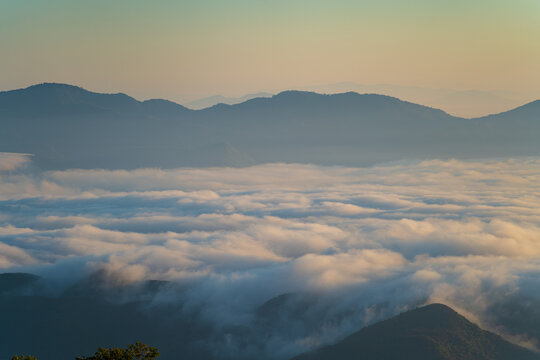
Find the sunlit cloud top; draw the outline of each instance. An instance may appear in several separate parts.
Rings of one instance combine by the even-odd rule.
[[[155,301],[174,301],[201,306],[206,319],[217,326],[234,325],[252,326],[253,313],[265,302],[282,294],[317,295],[321,302],[311,306],[306,318],[327,326],[305,326],[298,330],[293,315],[262,343],[284,345],[263,347],[266,359],[287,359],[318,344],[335,340],[375,320],[427,302],[441,302],[452,306],[483,326],[511,336],[521,335],[503,327],[504,312],[493,310],[502,304],[538,304],[540,284],[540,158],[533,158],[480,161],[436,160],[361,168],[327,167],[296,164],[269,164],[243,168],[101,170],[97,169],[41,172],[32,167],[28,155],[0,155],[0,272],[30,272],[68,284],[97,271],[105,272],[107,284],[136,284],[145,280],[166,280],[178,287],[179,294],[165,288]],[[532,323],[537,323],[534,311],[518,311]],[[519,341],[535,343],[539,333],[532,333]],[[229,359],[253,358],[244,350]],[[333,310],[315,312],[319,305]]]

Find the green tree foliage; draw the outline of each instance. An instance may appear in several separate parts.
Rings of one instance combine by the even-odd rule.
[[[154,347],[149,346],[140,342],[135,342],[137,343],[128,345],[127,348],[99,348],[93,356],[87,357],[79,357],[75,360],[155,360],[159,355],[159,351]],[[14,355],[11,360],[37,360],[36,356],[24,355]]]
[[[156,359],[159,355],[159,351],[155,348],[147,345],[140,342],[136,342],[135,344],[128,345],[127,348],[98,348],[97,352],[93,356],[87,357],[80,357],[75,360],[152,360]]]

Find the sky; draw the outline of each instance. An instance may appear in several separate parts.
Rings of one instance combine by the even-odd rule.
[[[282,0],[268,1],[258,0],[110,1],[98,0],[89,2],[62,0],[33,1],[1,0],[0,5],[0,90],[8,90],[42,82],[64,82],[103,92],[124,92],[141,99],[160,97],[182,102],[216,94],[236,96],[259,91],[273,91],[346,82],[455,89],[518,92],[540,97],[540,3],[536,0],[359,0]]]

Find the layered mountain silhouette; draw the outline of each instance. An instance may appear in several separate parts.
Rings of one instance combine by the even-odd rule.
[[[259,93],[247,94],[240,97],[228,97],[220,95],[217,95],[203,98],[186,103],[186,106],[191,109],[199,110],[219,104],[227,104],[232,105],[244,102],[254,98],[267,97],[271,97],[272,93],[260,92]]]
[[[540,359],[540,355],[531,351],[508,342],[496,334],[483,330],[463,317],[447,306],[440,304],[432,304],[427,306],[406,312],[394,317],[367,327],[351,335],[334,345],[328,346],[315,351],[297,356],[292,360],[347,360],[351,359],[382,360],[524,360]]]
[[[362,93],[372,93],[388,95],[402,99],[407,101],[441,109],[453,115],[468,118],[482,116],[486,114],[496,113],[517,107],[526,102],[526,99],[531,99],[531,94],[500,91],[459,90],[444,88],[437,88],[437,89],[414,86],[403,86],[387,84],[378,84],[372,85],[349,82],[342,82],[333,84],[319,85],[300,88],[303,90],[327,93],[341,93],[351,91]]]
[[[33,153],[35,164],[44,169],[85,168],[114,168],[204,166],[240,166],[270,162],[294,162],[330,165],[364,166],[386,161],[434,158],[468,158],[540,155],[540,143],[536,139],[540,129],[540,100],[508,112],[476,119],[464,119],[451,116],[439,110],[380,95],[349,93],[325,95],[310,92],[286,91],[268,98],[257,98],[235,105],[222,104],[196,111],[165,100],[138,101],[124,94],[97,94],[72,85],[46,83],[18,90],[0,92],[0,152]]]

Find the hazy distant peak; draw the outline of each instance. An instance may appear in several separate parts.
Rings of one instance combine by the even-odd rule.
[[[292,109],[303,110],[308,112],[323,108],[329,111],[347,108],[366,108],[383,110],[386,106],[410,106],[411,109],[417,108],[437,111],[443,113],[443,111],[403,101],[397,98],[389,96],[376,94],[359,94],[355,92],[349,92],[333,94],[323,94],[309,91],[293,90],[286,90],[270,97],[253,98],[238,104],[228,104],[220,103],[208,108],[200,110],[206,112],[247,110],[256,111],[270,110],[279,108],[283,110]]]
[[[309,91],[293,90],[287,90],[279,93],[271,98],[292,98],[296,99],[307,98],[334,99],[376,99],[407,103],[409,102],[404,101],[396,97],[382,94],[374,93],[359,93],[354,91],[350,91],[335,93],[322,93]]]
[[[330,94],[314,92],[310,91],[292,90],[287,90],[279,93],[273,96],[272,99],[284,99],[298,101],[298,100],[319,99],[327,99],[350,98],[357,98],[363,96],[355,92],[334,93]]]
[[[396,97],[374,93],[359,93],[352,91],[339,93],[325,94],[307,91],[288,90],[276,94],[270,99],[296,106],[305,105],[306,102],[313,105],[328,104],[337,106],[354,107],[359,106],[374,109],[383,109],[389,106],[393,107],[395,106],[399,107],[404,106],[412,109],[425,110],[431,112],[436,112],[447,115],[447,113],[439,109],[402,100]]]
[[[221,95],[215,95],[189,102],[185,104],[188,108],[198,110],[210,108],[220,104],[227,105],[231,105],[238,104],[257,98],[268,98],[272,96],[272,93],[262,92],[253,93],[244,95],[239,97],[228,97]]]

